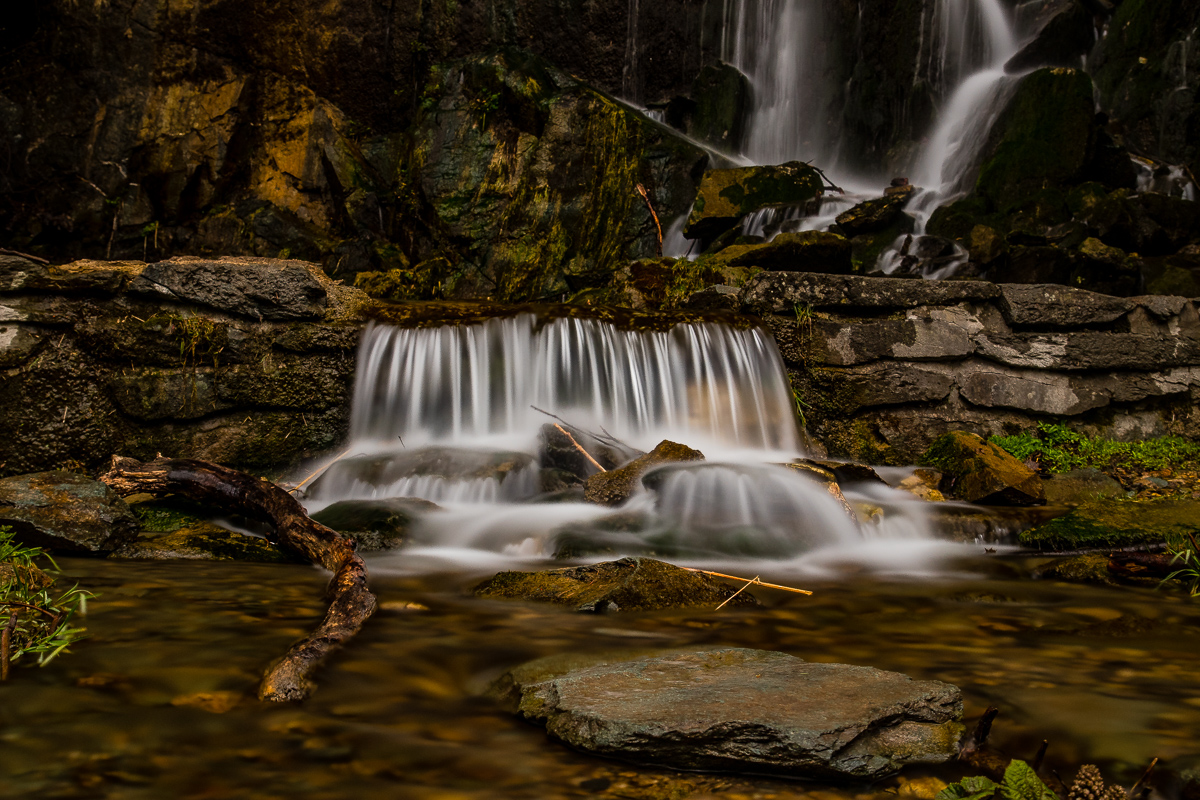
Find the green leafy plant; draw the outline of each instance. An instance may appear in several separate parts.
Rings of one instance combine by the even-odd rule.
[[[1188,534],[1184,536],[1174,536],[1168,539],[1168,552],[1172,557],[1172,564],[1178,564],[1179,568],[1168,575],[1164,582],[1175,581],[1186,583],[1190,597],[1200,596],[1200,548],[1194,535]]]
[[[1175,436],[1158,437],[1136,442],[1120,442],[1102,437],[1089,437],[1060,425],[1040,423],[1035,431],[1004,437],[992,437],[991,441],[1017,458],[1026,461],[1035,461],[1042,470],[1052,473],[1060,473],[1083,468],[1107,470],[1119,467],[1140,470],[1176,469],[1200,465],[1200,445]]]
[[[972,776],[950,785],[944,789],[936,796],[936,800],[987,800],[993,796],[1000,785],[984,776]]]
[[[75,615],[86,613],[86,604],[94,595],[75,586],[55,596],[53,579],[35,565],[38,559],[45,559],[52,570],[57,571],[57,565],[38,548],[20,545],[9,528],[0,526],[0,629],[0,664],[6,677],[10,664],[24,658],[34,658],[39,666],[45,665],[86,635],[84,629],[70,625]]]

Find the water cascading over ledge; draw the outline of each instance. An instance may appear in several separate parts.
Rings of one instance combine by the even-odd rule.
[[[414,535],[416,546],[535,556],[592,551],[785,558],[828,544],[861,540],[859,529],[821,485],[779,464],[802,454],[793,396],[774,342],[766,332],[713,322],[680,323],[665,331],[631,331],[597,319],[544,319],[530,313],[478,323],[431,328],[405,328],[374,324],[364,333],[359,354],[348,454],[315,483],[309,509],[339,500],[417,497],[444,505],[447,510],[428,515]],[[673,466],[646,477],[646,488],[617,509],[570,501],[540,502],[539,434],[552,416],[645,451],[666,438],[703,450],[708,461]]]

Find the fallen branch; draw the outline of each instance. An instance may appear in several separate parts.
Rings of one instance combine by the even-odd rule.
[[[5,248],[0,248],[0,255],[10,255],[19,257],[37,263],[48,265],[50,262],[45,259],[29,254],[18,251]]]
[[[657,242],[657,246],[656,253],[659,258],[663,258],[663,236],[662,227],[658,216],[652,204],[646,189],[640,182],[636,187],[637,192],[640,194],[652,217],[656,228]]]
[[[287,550],[334,573],[330,583],[331,604],[321,624],[309,636],[293,645],[287,654],[269,668],[260,685],[258,698],[278,702],[305,699],[314,688],[309,676],[326,656],[352,638],[376,609],[376,599],[366,586],[366,569],[351,540],[310,519],[293,496],[270,482],[209,462],[184,459],[158,459],[146,463],[114,456],[112,465],[101,480],[122,495],[141,493],[177,495],[270,523],[275,530],[271,540]]]
[[[751,579],[705,570],[694,568],[682,567],[683,569],[712,576],[745,582],[755,585],[782,590],[805,595],[813,595],[811,591],[785,586],[763,582],[756,577]]]
[[[554,427],[566,436],[574,446],[585,458],[602,472],[608,471],[600,465],[574,438],[574,437],[559,424],[555,423]]]
[[[1129,790],[1127,797],[1132,800],[1137,796],[1138,791],[1146,781],[1158,763],[1159,759],[1155,757],[1139,779]]]
[[[321,475],[337,463],[348,455],[352,448],[348,448],[335,458],[311,473],[303,480],[286,491],[290,494],[298,491],[308,483]]]

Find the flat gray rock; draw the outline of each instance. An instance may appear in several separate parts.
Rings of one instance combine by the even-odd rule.
[[[1063,328],[1108,324],[1116,320],[1137,306],[1133,301],[1067,286],[1051,284],[1003,284],[998,287],[1002,293],[1001,309],[1010,325]]]
[[[517,700],[519,714],[544,725],[552,736],[587,752],[673,768],[779,774],[803,778],[877,780],[907,765],[941,763],[957,754],[963,701],[957,687],[937,681],[918,681],[902,674],[857,666],[811,663],[783,653],[735,648],[658,656],[582,668],[547,677],[544,670],[515,669],[498,681],[499,692]]]
[[[136,539],[139,527],[138,522],[122,499],[105,484],[74,473],[54,471],[16,476],[0,480],[0,525],[9,525],[22,543],[63,553],[76,554],[97,554],[108,553]]]
[[[978,281],[933,281],[884,277],[870,277],[799,272],[762,272],[753,276],[742,290],[742,307],[757,314],[794,314],[796,303],[814,308],[834,308],[848,306],[901,309],[922,306],[942,306],[990,300],[1000,296],[1000,289],[994,284]]]
[[[246,257],[207,259],[192,257],[179,257],[148,265],[129,286],[129,292],[168,299],[175,302],[207,306],[230,314],[262,321],[316,320],[323,317],[327,304],[327,290],[314,275],[320,267],[301,261]]]

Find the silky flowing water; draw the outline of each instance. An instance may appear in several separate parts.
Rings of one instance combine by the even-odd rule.
[[[323,669],[316,694],[303,705],[261,705],[253,696],[262,669],[321,618],[324,574],[305,566],[62,560],[65,575],[98,594],[85,620],[92,637],[44,669],[21,669],[0,692],[0,796],[82,798],[322,797],[329,798],[790,797],[884,799],[923,774],[949,779],[959,774],[954,766],[910,773],[872,786],[834,786],[755,778],[676,773],[587,756],[550,741],[543,731],[500,711],[482,693],[503,670],[532,658],[558,653],[608,653],[672,647],[742,646],[784,651],[809,660],[870,665],[962,686],[969,718],[993,703],[1002,709],[992,741],[1017,756],[1031,757],[1042,739],[1051,741],[1046,763],[1065,777],[1089,760],[1128,785],[1154,755],[1179,766],[1195,762],[1200,726],[1200,606],[1177,594],[1031,581],[1026,572],[1036,561],[984,554],[982,547],[962,546],[935,578],[880,580],[847,568],[835,576],[804,578],[812,598],[760,589],[761,609],[593,615],[524,603],[473,599],[467,590],[488,573],[470,569],[405,576],[376,559],[369,563],[381,607],[357,639]],[[800,577],[763,570],[763,580],[797,584]]]

